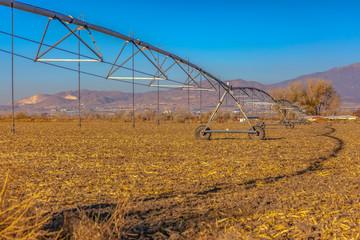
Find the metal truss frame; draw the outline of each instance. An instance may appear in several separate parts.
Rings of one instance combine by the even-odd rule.
[[[137,80],[150,80],[149,86],[153,87],[154,80],[171,80],[165,73],[176,65],[192,80],[181,83],[183,85],[169,85],[171,84],[160,86],[170,88],[172,87],[181,88],[201,88],[196,80],[196,77],[192,76],[191,72],[195,70],[199,72],[198,76],[201,75],[206,76],[205,79],[210,82],[215,82],[219,83],[224,89],[229,87],[211,74],[196,65],[158,47],[152,45],[140,40],[103,27],[80,20],[67,15],[20,2],[9,0],[0,0],[0,4],[5,6],[24,11],[29,12],[48,17],[49,18],[37,53],[34,61],[82,61],[86,62],[91,61],[96,61],[103,62],[103,58],[97,45],[94,40],[90,31],[91,30],[111,36],[125,41],[125,47],[127,43],[131,43],[137,48],[137,53],[141,52],[144,57],[151,63],[156,70],[156,74],[149,74],[149,78],[142,78],[138,77]],[[71,35],[75,36],[78,39],[90,50],[97,56],[97,59],[42,59],[43,56]],[[68,29],[69,33],[42,53],[40,52],[50,21],[57,19],[62,25]],[[95,45],[96,51],[92,48],[80,37],[74,32],[80,29],[79,28],[72,30],[69,26],[70,24],[77,25],[81,29],[84,28],[88,31]],[[122,67],[126,62],[131,60],[136,55],[131,56],[120,65],[116,65],[118,58],[114,61],[110,71],[104,78],[107,79],[119,80],[130,79],[125,77],[117,77],[113,75],[118,69]],[[154,53],[156,53],[165,56],[165,61],[168,57],[174,59],[174,64],[165,70],[163,68],[164,62],[160,64]],[[188,67],[191,70],[187,72],[184,66]],[[146,50],[151,54],[145,54]],[[215,91],[214,84],[211,85]],[[209,89],[204,89],[202,90],[209,91]],[[122,51],[120,50],[119,57]]]
[[[263,131],[265,136],[265,126],[270,125],[282,125],[289,129],[294,128],[294,123],[299,123],[292,121],[293,122],[288,121],[288,117],[290,110],[300,115],[301,111],[297,106],[292,105],[289,101],[282,99],[276,100],[272,97],[266,92],[260,89],[252,87],[233,87],[229,86],[231,87],[225,91],[220,99],[207,124],[203,126],[199,129],[197,129],[196,134],[199,139],[210,139],[210,137],[203,137],[206,136],[211,136],[212,133],[248,133],[250,138],[255,139],[257,138],[251,137],[255,134],[259,135],[259,126]],[[211,130],[210,126],[215,116],[218,112],[221,106],[222,106],[227,95],[231,96],[237,105],[243,117],[250,128],[250,130]],[[279,112],[281,114],[282,118],[279,123],[270,123],[260,122],[254,126],[253,126],[245,112],[243,110],[241,103],[241,93],[252,99],[253,102],[255,98],[259,102],[271,105],[275,107]]]
[[[291,102],[285,99],[278,99],[280,100],[276,100],[277,105],[281,106],[281,110],[283,111],[283,115],[285,115],[287,119],[290,117],[288,117],[291,113],[295,115],[295,117],[291,122],[295,124],[306,124],[311,122],[306,121],[304,112],[297,106],[292,104]]]
[[[219,91],[219,102],[204,129],[199,132],[201,134],[209,134],[217,132],[228,132],[247,133],[251,136],[265,135],[263,130],[265,123],[260,130],[257,126],[253,126],[246,115],[241,104],[234,91],[240,91],[247,95],[251,94],[259,99],[259,101],[268,102],[281,109],[281,105],[274,100],[270,95],[260,89],[252,88],[234,88],[200,67],[189,61],[175,55],[162,49],[130,36],[93,24],[60,13],[12,0],[0,0],[0,5],[48,17],[47,23],[38,48],[34,61],[39,62],[98,62],[112,64],[106,76],[101,77],[107,79],[121,81],[128,79],[132,81],[133,87],[136,80],[145,80],[150,82],[146,86],[155,87],[176,88],[182,90],[187,90],[189,95],[189,90],[212,91]],[[209,126],[223,103],[224,99],[229,96],[235,101],[251,130],[237,131],[210,130]],[[85,56],[86,59],[80,57],[80,50],[77,59],[47,59],[41,58],[46,54],[57,47],[61,43],[71,36],[75,36],[79,43],[80,48],[80,42],[97,57],[96,58]],[[90,30],[92,30],[125,41],[114,61],[109,62],[105,62],[98,46]],[[52,45],[44,44],[44,40],[49,27],[52,20],[56,20],[70,32]],[[134,63],[134,59],[140,52],[145,58],[154,68],[154,73],[147,73],[135,70]],[[168,71],[176,67],[179,72],[184,72],[187,80],[181,81],[176,81],[169,76]],[[92,48],[76,31],[86,30],[91,38],[96,49]],[[120,68],[132,71],[132,77],[120,76],[114,76]],[[124,56],[124,50],[130,42],[132,46],[132,53],[128,56]],[[279,111],[283,114],[283,120],[281,124],[287,126],[291,123],[286,122],[286,116],[283,111]],[[123,66],[132,59],[132,68],[127,68]],[[201,82],[203,78],[208,82],[210,86],[204,87]],[[147,77],[135,77],[135,72],[147,75]],[[177,84],[159,84],[159,81],[166,81]],[[173,60],[167,68],[164,68],[166,62],[167,64],[169,59]],[[225,91],[223,95],[220,99],[220,87]],[[41,48],[45,45],[49,47],[41,53]],[[121,57],[126,57],[120,64],[117,63]],[[164,58],[160,63],[160,55]],[[69,26],[76,25],[74,29]],[[80,65],[78,71],[80,77]],[[12,40],[14,35],[12,31]],[[12,56],[14,54],[12,49]],[[67,52],[72,52],[65,50]]]
[[[277,101],[266,92],[260,89],[255,88],[251,87],[236,87],[233,89],[243,93],[254,100],[255,99],[259,100],[258,101],[258,102],[267,103],[273,106],[278,110],[281,115],[282,118],[279,123],[270,123],[262,122],[258,123],[258,127],[259,126],[265,127],[267,125],[285,125],[283,126],[292,128],[291,124],[287,121],[287,117],[282,109],[281,105],[278,104]]]
[[[103,61],[103,58],[91,32],[89,29],[86,25],[77,27],[73,30],[65,23],[60,19],[55,16],[54,18],[49,18],[47,23],[41,40],[39,46],[38,50],[35,57],[34,61],[40,61],[53,62],[58,61],[58,62],[62,61],[65,62],[99,62]],[[72,35],[74,36],[99,58],[97,59],[42,59],[43,56],[65,40]],[[44,51],[44,52],[40,53],[47,32],[51,21],[55,19],[57,20],[70,32],[67,34],[59,40]],[[87,30],[88,33],[91,38],[96,49],[96,51],[79,36],[76,32],[82,30]]]
[[[211,116],[206,125],[198,127],[195,132],[195,136],[199,139],[206,140],[210,140],[211,134],[216,133],[246,133],[249,135],[250,139],[254,139],[263,140],[265,136],[265,132],[264,128],[257,126],[253,126],[244,110],[239,100],[234,91],[235,90],[239,90],[243,91],[247,94],[244,88],[235,88],[228,85],[230,88],[226,88]],[[222,130],[211,130],[210,127],[211,124],[216,115],[223,104],[225,99],[228,95],[234,100],[240,111],[242,115],[249,127],[249,130],[228,130],[230,129]],[[263,90],[257,89],[255,89],[261,91]],[[256,88],[251,88],[254,89]]]

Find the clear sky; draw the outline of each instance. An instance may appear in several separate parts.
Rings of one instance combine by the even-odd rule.
[[[109,28],[127,35],[131,31],[135,32],[135,37],[156,46],[161,45],[163,49],[184,58],[188,56],[192,62],[224,80],[241,79],[269,84],[287,80],[305,74],[324,71],[337,67],[348,65],[360,61],[360,1],[303,0],[299,1],[295,0],[279,1],[274,0],[204,1],[150,1],[140,0],[134,1],[56,0],[23,0],[23,2],[76,17],[83,14],[88,22]],[[30,65],[25,61],[15,58],[16,99],[30,96],[36,93],[54,93],[66,90],[76,90],[76,75],[62,71]],[[15,32],[39,41],[46,23],[46,17],[35,17],[17,10],[15,14]],[[0,105],[10,102],[10,55],[0,52]],[[10,32],[10,8],[0,5],[0,15],[2,19],[0,30]],[[90,80],[84,83],[83,88],[106,90],[115,88],[115,84],[105,84],[98,80]],[[27,49],[18,40],[15,44],[15,49],[33,57],[36,51]],[[0,33],[0,48],[10,50],[10,39]],[[115,45],[109,44],[101,47],[107,51],[112,51]],[[129,91],[131,86],[123,85],[118,90]],[[66,82],[69,78],[73,78],[71,84]]]

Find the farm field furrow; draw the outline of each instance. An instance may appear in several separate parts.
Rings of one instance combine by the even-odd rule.
[[[8,204],[15,204],[35,196],[35,211],[45,211],[54,212],[53,225],[46,230],[55,232],[65,227],[64,215],[68,214],[70,219],[77,213],[71,209],[85,209],[96,214],[110,213],[119,202],[127,202],[122,238],[167,239],[209,238],[218,239],[334,239],[360,239],[360,125],[356,123],[317,123],[309,125],[297,125],[292,129],[276,126],[266,128],[266,141],[249,140],[247,134],[214,134],[211,141],[195,140],[194,131],[199,124],[162,123],[159,128],[155,123],[137,123],[136,128],[132,128],[130,123],[98,121],[85,122],[80,130],[74,122],[20,122],[16,124],[17,134],[11,135],[9,123],[0,123],[0,149],[1,185],[9,172],[6,193]],[[234,128],[237,123],[214,124],[214,128]],[[72,230],[64,230],[67,234],[75,235]]]

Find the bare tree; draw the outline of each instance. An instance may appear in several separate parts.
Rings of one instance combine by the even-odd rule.
[[[293,82],[289,84],[287,88],[283,88],[275,89],[271,92],[272,96],[276,99],[284,98],[306,110],[308,114],[313,114],[318,115],[323,114],[327,115],[336,113],[341,104],[340,98],[332,84],[331,81],[327,81],[323,79],[317,79],[311,78],[306,81],[305,85],[302,81]]]
[[[353,113],[353,115],[360,117],[360,107],[358,110]]]

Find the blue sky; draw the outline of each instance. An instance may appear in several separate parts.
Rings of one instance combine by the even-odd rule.
[[[275,1],[257,0],[249,1],[142,1],[126,1],[64,0],[60,1],[50,0],[24,0],[24,2],[76,17],[83,14],[88,22],[109,28],[125,34],[134,31],[135,37],[156,46],[161,45],[163,49],[184,58],[188,56],[191,61],[224,80],[241,79],[269,84],[287,80],[302,75],[360,62],[360,1]],[[16,99],[30,96],[36,93],[51,93],[76,89],[76,74],[40,66],[15,58]],[[15,32],[35,40],[40,40],[47,19],[32,14],[15,11]],[[8,103],[10,99],[10,55],[0,52],[1,75],[0,80],[0,104]],[[106,84],[98,79],[84,80],[83,88],[103,90],[115,89],[128,92],[131,87],[125,84],[120,86],[113,83]],[[1,31],[10,31],[10,8],[0,6],[0,15],[2,16]],[[14,49],[32,57],[35,53],[17,40]],[[9,50],[11,40],[0,33],[0,48]],[[108,51],[114,50],[114,45],[108,44],[101,47]],[[139,92],[147,89],[139,88]]]

